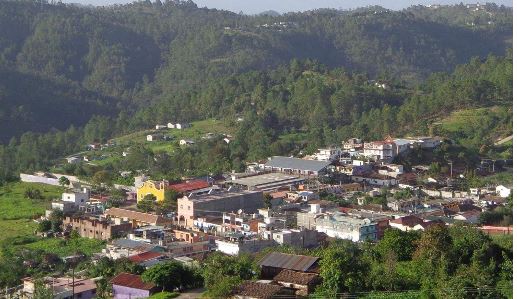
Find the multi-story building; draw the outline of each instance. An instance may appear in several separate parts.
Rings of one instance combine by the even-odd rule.
[[[394,153],[395,144],[393,142],[385,141],[372,141],[374,142],[364,143],[364,150],[363,154],[364,156],[372,158],[377,161],[386,161],[391,162],[392,158],[395,156]]]
[[[223,222],[222,224],[224,232],[258,232],[258,225],[260,221],[259,217],[257,216],[261,216],[257,214],[233,213],[228,213],[224,212],[223,215]]]
[[[132,228],[132,224],[128,222],[120,222],[116,223],[105,220],[101,220],[83,217],[66,217],[63,221],[63,225],[66,231],[77,231],[81,237],[93,239],[104,240],[108,240],[113,238],[120,237],[130,232]]]
[[[254,213],[260,208],[264,206],[263,191],[258,191],[237,190],[235,191],[231,191],[217,192],[209,194],[193,195],[189,197],[185,196],[178,199],[178,216],[179,224],[189,227],[193,227],[195,219],[205,214],[222,214],[222,212],[237,212]]]
[[[331,215],[327,214],[322,217],[315,218],[315,227],[318,232],[325,233],[327,236],[335,238],[352,240],[353,242],[372,240],[377,240],[377,228],[376,223],[369,219],[356,217],[340,213],[335,213]]]
[[[88,189],[86,188],[81,189],[83,190],[76,190],[62,193],[62,201],[65,202],[71,202],[75,204],[77,206],[86,204],[86,202],[88,202],[90,197],[90,193]]]
[[[149,213],[140,212],[127,209],[117,208],[111,208],[105,211],[105,216],[116,221],[127,221],[132,223],[133,227],[138,227],[150,225],[156,226],[157,225],[167,225],[172,224],[172,220],[170,220],[162,216]]]
[[[314,158],[319,161],[335,161],[339,159],[342,150],[336,147],[330,147],[328,148],[324,148],[318,149],[318,153],[314,154]]]
[[[348,151],[357,151],[363,149],[363,141],[360,139],[356,138],[352,138],[342,142],[342,146],[343,150]]]

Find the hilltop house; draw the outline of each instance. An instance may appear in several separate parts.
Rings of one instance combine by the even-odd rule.
[[[181,139],[179,142],[180,145],[184,145],[186,146],[195,144],[195,142],[193,140],[189,139]]]
[[[159,134],[149,134],[146,136],[146,140],[149,141],[155,141],[159,140],[163,138],[163,135]]]

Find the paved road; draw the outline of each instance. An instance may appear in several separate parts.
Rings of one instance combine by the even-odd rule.
[[[180,294],[176,299],[188,299],[201,298],[202,293],[206,291],[206,289],[202,288],[197,289],[189,290]]]

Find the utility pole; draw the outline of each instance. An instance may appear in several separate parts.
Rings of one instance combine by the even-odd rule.
[[[452,180],[453,174],[453,162],[451,162],[453,161],[449,162],[450,166],[450,177]]]

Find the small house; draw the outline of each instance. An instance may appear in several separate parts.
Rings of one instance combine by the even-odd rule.
[[[140,276],[132,274],[126,273],[120,273],[111,280],[113,298],[117,299],[138,298],[146,298],[159,291],[155,284],[151,283],[147,283],[143,282]]]
[[[189,139],[181,139],[179,143],[180,145],[184,145],[187,146],[195,144],[195,142],[193,140]]]
[[[176,123],[175,128],[178,129],[185,129],[191,127],[191,124],[187,123]]]
[[[81,162],[81,161],[82,160],[77,157],[70,157],[66,158],[68,164],[77,164]]]
[[[148,142],[149,141],[156,141],[162,139],[162,135],[160,134],[148,134],[146,138]]]
[[[165,125],[157,125],[155,126],[156,130],[160,130],[165,129],[168,127]]]

